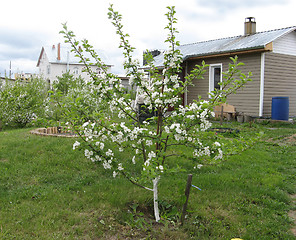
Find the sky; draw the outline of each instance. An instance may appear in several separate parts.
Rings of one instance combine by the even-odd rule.
[[[115,10],[123,15],[123,30],[130,35],[130,42],[136,49],[134,54],[137,59],[142,60],[142,52],[148,49],[166,49],[168,45],[164,43],[167,33],[164,29],[167,24],[166,16],[167,6],[175,6],[178,22],[176,26],[179,32],[177,38],[181,44],[185,44],[241,35],[244,33],[244,21],[246,17],[255,17],[257,25],[257,31],[264,31],[287,27],[296,26],[296,0],[145,0],[53,0],[49,1],[31,0],[5,0],[1,2],[0,21],[0,76],[8,75],[11,61],[11,73],[38,73],[37,63],[42,47],[55,45],[59,43],[65,45],[63,36],[59,33],[62,29],[62,24],[67,23],[68,28],[74,31],[78,39],[87,39],[97,49],[101,49],[105,51],[113,65],[112,71],[120,75],[125,75],[122,66],[122,50],[118,48],[119,40],[114,28],[107,16],[109,4],[113,4]]]

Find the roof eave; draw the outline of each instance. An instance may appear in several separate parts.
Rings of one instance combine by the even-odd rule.
[[[191,55],[185,56],[182,61],[191,60],[205,58],[220,57],[224,56],[228,56],[240,54],[244,54],[261,52],[272,51],[272,42],[267,44],[266,45],[253,47],[251,48],[239,49],[232,51],[218,52],[214,52],[205,54]]]
[[[54,64],[65,65],[69,64],[70,65],[74,65],[85,66],[85,64],[83,63],[78,63],[68,62],[70,63],[65,62],[49,61],[50,64]],[[109,64],[105,64],[105,66],[110,68],[114,66],[114,65]],[[96,64],[90,64],[90,66],[96,66]]]
[[[42,55],[44,51],[44,47],[42,47],[41,53],[40,53],[36,67],[39,67],[40,62]]]
[[[207,58],[221,57],[226,56],[230,56],[244,54],[257,53],[264,52],[273,51],[273,42],[270,42],[264,45],[261,45],[249,48],[245,48],[237,49],[232,51],[228,51],[214,52],[203,54],[187,55],[183,57],[183,62],[187,61],[188,60],[202,59]],[[157,66],[158,69],[162,69],[165,67],[162,65]],[[150,68],[146,66],[145,66],[140,69],[147,70]]]

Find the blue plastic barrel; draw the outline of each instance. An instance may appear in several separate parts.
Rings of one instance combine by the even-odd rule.
[[[289,97],[273,97],[272,100],[272,119],[275,120],[284,120],[288,121],[289,117]]]

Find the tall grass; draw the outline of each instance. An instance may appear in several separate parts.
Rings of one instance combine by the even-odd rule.
[[[82,152],[71,150],[74,139],[32,136],[28,129],[0,131],[0,239],[146,239],[230,239],[236,237],[244,239],[295,239],[290,230],[292,222],[287,213],[293,208],[289,194],[295,193],[296,143],[285,138],[296,132],[293,124],[272,130],[270,126],[261,126],[235,125],[249,135],[262,130],[266,133],[265,139],[238,155],[233,155],[221,164],[199,168],[162,177],[160,185],[160,202],[162,222],[156,225],[153,220],[151,209],[152,205],[152,195],[121,178],[113,178],[111,173],[102,170],[100,166],[85,159]],[[179,226],[180,211],[184,202],[184,193],[188,172],[193,174],[193,184],[201,188],[201,192],[193,187],[191,190],[186,218],[183,226]]]

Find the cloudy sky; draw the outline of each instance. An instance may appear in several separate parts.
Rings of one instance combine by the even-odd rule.
[[[0,25],[0,74],[4,77],[4,71],[8,74],[10,60],[12,65],[12,72],[25,72],[38,73],[36,65],[42,46],[50,46],[64,41],[59,32],[62,28],[61,24],[67,22],[68,28],[74,31],[79,39],[87,38],[95,48],[105,50],[114,66],[114,72],[121,73],[121,66],[122,60],[121,51],[118,47],[118,37],[107,15],[109,4],[113,3],[115,9],[123,15],[124,32],[131,34],[130,42],[138,49],[135,54],[140,60],[142,51],[148,49],[166,49],[164,42],[166,35],[164,28],[167,23],[165,15],[167,6],[176,6],[178,22],[177,27],[179,31],[177,38],[183,44],[226,37],[241,35],[244,31],[244,17],[256,17],[257,31],[263,31],[292,26],[296,26],[296,0],[144,0],[53,0],[49,1],[31,0],[9,0],[1,2]]]

